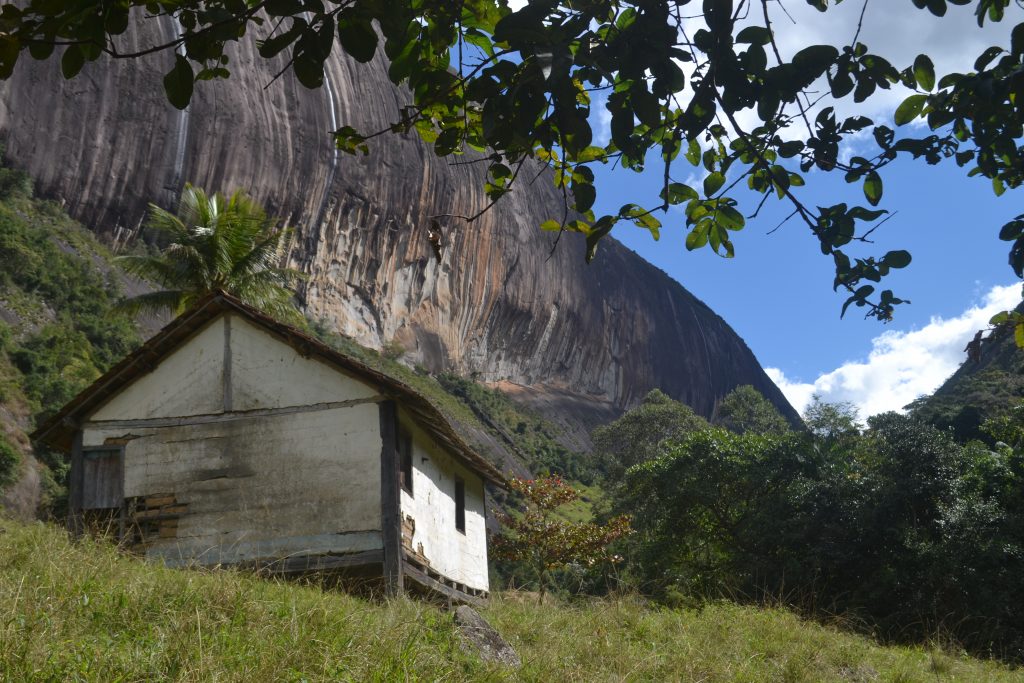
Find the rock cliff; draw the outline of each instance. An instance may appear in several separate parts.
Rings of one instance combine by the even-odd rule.
[[[159,83],[171,57],[90,65],[72,82],[61,79],[57,59],[37,64],[26,58],[10,81],[0,83],[0,136],[12,161],[36,178],[39,193],[63,201],[70,213],[115,245],[138,239],[147,201],[170,206],[185,180],[210,189],[246,189],[296,229],[289,259],[309,275],[301,295],[309,314],[374,348],[392,340],[406,347],[409,358],[435,371],[450,370],[498,384],[568,427],[582,445],[588,429],[620,412],[656,386],[708,416],[722,396],[739,384],[753,384],[793,420],[797,416],[743,342],[722,319],[673,280],[614,241],[607,239],[593,265],[584,264],[582,242],[567,234],[556,247],[553,236],[536,228],[543,219],[561,215],[561,198],[546,177],[523,183],[475,223],[441,217],[447,243],[438,265],[426,237],[432,216],[473,214],[487,204],[480,179],[484,169],[470,153],[456,160],[438,158],[414,136],[385,135],[371,141],[369,157],[352,157],[334,152],[328,131],[347,123],[362,131],[377,131],[395,120],[408,95],[390,85],[382,60],[363,66],[336,54],[328,64],[325,88],[309,92],[288,75],[273,80],[283,63],[258,60],[251,42],[235,49],[230,81],[200,85],[187,112],[178,112],[166,103]],[[149,25],[126,38],[133,45],[149,45],[174,29],[173,25]]]

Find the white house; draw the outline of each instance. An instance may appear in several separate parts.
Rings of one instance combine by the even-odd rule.
[[[74,532],[101,518],[113,524],[123,540],[145,556],[172,565],[253,565],[287,573],[330,570],[380,578],[389,592],[413,587],[439,593],[450,599],[471,601],[487,596],[488,578],[485,521],[485,481],[503,485],[502,473],[467,445],[447,420],[427,399],[405,384],[247,306],[230,296],[219,292],[198,303],[104,375],[38,429],[34,438],[72,454],[68,521]]]

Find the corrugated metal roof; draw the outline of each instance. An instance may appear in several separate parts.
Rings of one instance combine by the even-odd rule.
[[[153,369],[162,359],[213,319],[227,312],[238,313],[290,346],[305,357],[313,357],[381,388],[385,395],[396,400],[443,447],[472,469],[494,483],[505,486],[505,479],[501,472],[466,443],[445,415],[426,397],[400,380],[370,367],[291,326],[277,321],[224,292],[214,292],[175,319],[132,353],[123,359],[46,421],[31,435],[33,439],[66,452],[70,450],[73,436],[82,419],[137,378]]]

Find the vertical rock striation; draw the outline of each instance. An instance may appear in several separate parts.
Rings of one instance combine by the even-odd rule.
[[[373,347],[394,340],[406,346],[411,358],[435,371],[450,370],[496,383],[573,429],[583,445],[588,429],[631,405],[656,386],[708,416],[722,396],[739,384],[753,384],[793,420],[795,413],[738,336],[720,317],[663,273],[612,240],[606,240],[595,263],[584,264],[582,242],[566,234],[556,248],[553,235],[537,230],[541,220],[562,214],[562,198],[546,177],[524,172],[525,182],[474,223],[440,217],[447,243],[438,265],[426,237],[432,216],[471,215],[486,206],[479,155],[468,154],[456,160],[438,158],[414,136],[385,135],[371,140],[369,157],[338,156],[327,132],[346,123],[366,133],[386,128],[409,98],[389,83],[382,59],[363,66],[336,54],[328,63],[325,88],[307,91],[288,74],[274,80],[284,61],[258,59],[251,41],[232,53],[231,80],[199,86],[187,112],[177,112],[166,103],[159,82],[172,56],[87,66],[78,78],[65,83],[56,60],[20,64],[13,79],[0,83],[0,135],[10,160],[33,175],[42,194],[62,200],[74,216],[117,245],[137,239],[148,200],[171,206],[183,180],[211,189],[244,188],[296,228],[289,260],[309,275],[302,294],[308,314]],[[133,45],[150,44],[175,27],[150,25],[125,38]]]

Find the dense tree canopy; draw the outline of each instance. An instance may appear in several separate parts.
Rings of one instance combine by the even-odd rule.
[[[712,420],[716,424],[736,433],[779,434],[789,431],[790,425],[774,406],[759,392],[753,386],[745,385],[738,387],[725,396],[716,407]]]
[[[182,108],[188,105],[196,82],[229,77],[234,64],[227,46],[253,32],[265,59],[284,53],[296,78],[311,89],[323,84],[323,64],[336,46],[361,63],[383,52],[390,62],[389,78],[411,89],[414,101],[383,131],[358,131],[346,125],[333,132],[340,149],[359,154],[370,136],[415,130],[443,156],[472,148],[490,154],[486,190],[494,201],[513,188],[528,157],[548,163],[565,198],[565,210],[540,227],[585,233],[591,259],[600,239],[621,221],[633,222],[657,235],[670,206],[684,207],[688,249],[710,248],[726,257],[734,255],[733,235],[746,224],[734,194],[743,184],[766,201],[773,196],[792,205],[792,218],[803,222],[835,266],[834,287],[848,294],[843,310],[854,304],[880,320],[889,320],[901,298],[874,286],[892,269],[908,266],[911,256],[904,249],[864,258],[849,251],[850,244],[866,241],[883,217],[883,169],[905,155],[932,164],[951,158],[970,174],[989,178],[997,195],[1024,182],[1021,94],[1024,90],[1024,22],[1014,27],[1010,44],[984,50],[969,73],[936,74],[932,58],[922,53],[910,64],[894,64],[860,41],[859,27],[850,26],[851,41],[840,45],[807,44],[790,56],[779,50],[772,17],[785,9],[767,0],[532,0],[513,12],[503,0],[77,0],[73,2],[30,0],[20,6],[5,4],[0,15],[0,79],[10,76],[24,51],[39,60],[59,56],[65,77],[74,77],[86,62],[102,57],[131,58],[162,50],[179,50],[163,83],[171,103]],[[664,168],[657,197],[623,205],[615,214],[595,215],[594,164],[611,163],[638,171],[651,164]],[[866,206],[809,206],[799,191],[809,170],[842,173],[847,182],[862,185]],[[851,100],[857,105],[900,82],[914,92],[894,112],[897,127],[920,118],[927,126],[900,135],[889,126],[860,115],[841,116],[835,106]],[[174,16],[181,34],[165,44],[126,53],[121,38],[136,17]],[[950,5],[974,5],[978,25],[1021,16],[1012,0],[893,0],[942,16]],[[1024,277],[1024,218],[1005,224],[999,237],[1011,243],[1010,266]],[[609,143],[595,146],[591,118],[594,92],[600,92],[612,125]],[[872,152],[844,159],[844,139],[868,131],[876,146]],[[697,187],[682,181],[690,165],[703,168],[707,178]],[[822,13],[844,0],[804,0]]]
[[[688,433],[701,430],[709,426],[705,419],[694,413],[690,407],[673,399],[658,389],[654,389],[646,395],[639,405],[625,413],[613,422],[595,429],[592,435],[594,446],[593,456],[595,464],[603,476],[605,487],[613,487],[621,482],[626,470],[632,466],[656,458],[664,441],[680,439]]]
[[[960,445],[947,433],[911,417],[890,413],[872,417],[862,432],[844,405],[816,404],[815,415],[804,417],[814,431],[799,433],[735,433],[717,427],[690,433],[677,441],[663,443],[658,456],[628,469],[623,483],[612,491],[611,511],[633,516],[635,534],[625,548],[627,578],[646,591],[670,600],[706,595],[787,602],[813,613],[856,615],[878,635],[901,639],[928,638],[940,631],[973,649],[1016,660],[1024,658],[1024,615],[1020,575],[1024,565],[1024,516],[1021,499],[1024,409],[1019,408],[985,426],[999,442],[995,452],[976,441]]]

